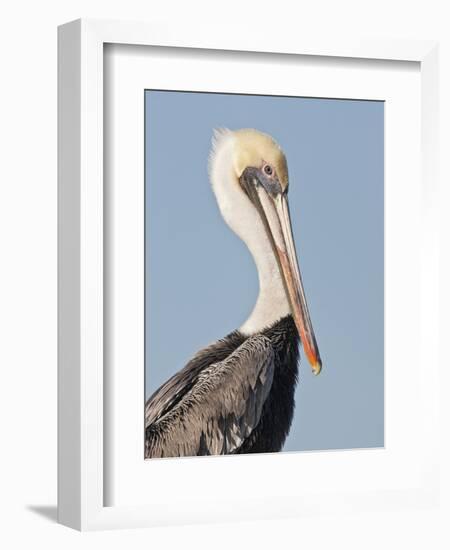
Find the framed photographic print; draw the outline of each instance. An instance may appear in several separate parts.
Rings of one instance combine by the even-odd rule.
[[[59,28],[59,521],[74,528],[91,529],[290,516],[311,513],[433,504],[436,498],[435,431],[438,349],[437,278],[434,169],[437,146],[436,44],[427,42],[289,40],[279,34],[262,44],[248,32],[232,40],[219,29],[198,37],[182,28],[179,34],[151,24],[81,20]]]

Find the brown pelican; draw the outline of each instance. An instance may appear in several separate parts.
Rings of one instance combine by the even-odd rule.
[[[253,257],[258,271],[260,291],[256,304],[250,316],[239,329],[197,353],[186,366],[166,382],[148,399],[145,409],[146,458],[240,453],[273,452],[281,450],[290,428],[294,410],[294,394],[298,373],[298,352],[299,336],[305,354],[315,374],[321,371],[321,360],[309,314],[292,235],[287,195],[289,183],[286,158],[280,147],[270,136],[252,129],[215,131],[209,166],[211,183],[223,218],[233,231],[245,242]]]

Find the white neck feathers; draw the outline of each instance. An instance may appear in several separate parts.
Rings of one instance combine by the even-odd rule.
[[[220,210],[224,219],[229,226],[246,244],[254,259],[257,268],[259,281],[259,295],[253,310],[248,318],[239,330],[245,334],[253,334],[259,332],[290,313],[291,310],[277,262],[260,216],[256,209],[242,190],[236,175],[233,162],[234,156],[234,144],[233,131],[223,130],[215,133],[210,160],[210,177]]]

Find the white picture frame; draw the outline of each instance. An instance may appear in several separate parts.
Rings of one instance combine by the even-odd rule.
[[[438,346],[437,177],[436,173],[438,142],[437,43],[429,41],[361,40],[357,39],[323,40],[309,37],[295,38],[275,33],[268,39],[251,30],[231,38],[226,28],[206,29],[200,33],[181,27],[168,29],[158,24],[88,20],[79,20],[60,27],[58,37],[59,135],[58,162],[59,255],[58,450],[58,518],[61,523],[82,530],[142,526],[308,514],[314,509],[320,514],[337,507],[342,511],[357,508],[371,510],[408,505],[428,506],[436,501],[438,485],[436,448],[437,442]],[[289,494],[285,501],[269,502],[271,497],[258,496],[251,501],[251,506],[237,502],[225,509],[223,503],[205,508],[205,502],[192,496],[177,507],[176,500],[171,494],[172,507],[131,502],[129,497],[126,505],[104,505],[110,479],[105,474],[105,414],[108,410],[108,386],[104,384],[104,372],[108,367],[104,352],[104,244],[105,240],[103,171],[104,49],[105,44],[121,44],[204,50],[205,56],[217,50],[287,55],[413,62],[420,64],[421,96],[419,110],[421,139],[420,212],[420,312],[428,322],[420,324],[420,339],[427,342],[427,371],[419,370],[420,382],[420,413],[427,428],[427,437],[418,462],[417,483],[400,487],[396,486],[356,493],[338,488],[330,493]],[[296,455],[290,455],[283,467],[295,469]],[[332,461],[343,461],[336,454]],[[244,457],[248,464],[255,457]],[[211,486],[211,499],[215,499]]]

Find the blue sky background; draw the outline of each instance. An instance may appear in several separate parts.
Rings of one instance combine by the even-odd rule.
[[[238,328],[251,312],[258,293],[257,273],[250,252],[222,221],[208,178],[207,163],[213,127],[235,128],[252,127],[271,134],[281,145],[288,159],[290,182],[289,200],[295,240],[310,311],[323,363],[321,376],[313,377],[301,350],[300,373],[294,421],[284,450],[292,451],[383,446],[384,442],[384,205],[384,106],[383,102],[323,99],[149,91],[145,95],[146,111],[146,397],[184,365],[198,349]]]

